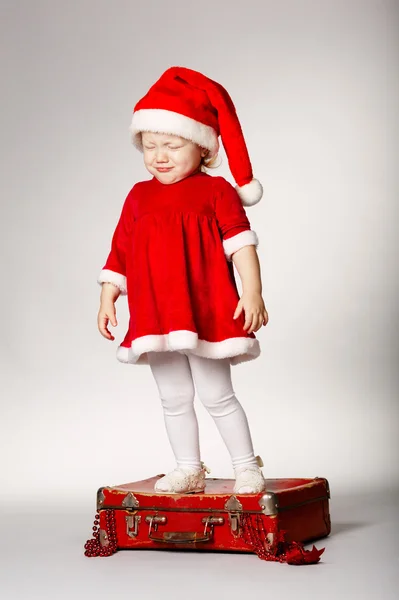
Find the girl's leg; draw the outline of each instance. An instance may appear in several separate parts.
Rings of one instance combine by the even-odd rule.
[[[164,413],[164,419],[167,433],[178,467],[201,469],[198,423],[194,407],[195,388],[187,355],[173,351],[168,352],[148,352],[149,365],[157,385]]]
[[[188,354],[192,374],[199,398],[213,418],[231,456],[232,464],[235,469],[242,466],[258,466],[254,453],[253,445],[246,415],[234,392],[231,379],[231,367],[229,359],[210,359],[192,354]]]

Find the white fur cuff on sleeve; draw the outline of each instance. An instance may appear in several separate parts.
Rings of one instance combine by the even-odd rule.
[[[258,236],[255,231],[251,230],[245,230],[230,238],[223,240],[223,244],[224,250],[227,260],[231,261],[232,254],[241,248],[245,246],[252,245],[258,246],[259,242]]]
[[[100,285],[103,283],[111,283],[120,289],[122,295],[127,295],[127,290],[126,277],[123,275],[113,271],[104,269],[100,273],[97,281]]]

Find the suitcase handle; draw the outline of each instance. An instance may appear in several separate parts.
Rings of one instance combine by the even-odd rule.
[[[148,535],[149,539],[155,542],[180,544],[195,543],[202,543],[210,541],[213,535],[213,531],[214,525],[224,525],[224,517],[204,517],[201,522],[204,523],[204,531],[202,535],[197,532],[164,532],[161,537],[153,535],[153,528],[156,532],[159,523],[166,524],[167,520],[165,516],[157,516],[147,516],[145,520],[149,523],[149,530]]]

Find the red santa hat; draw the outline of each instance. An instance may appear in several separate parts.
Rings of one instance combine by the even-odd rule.
[[[259,202],[264,191],[259,181],[253,178],[252,168],[240,123],[237,116],[235,107],[227,91],[218,83],[210,79],[201,73],[184,67],[175,66],[168,68],[140,101],[135,105],[130,130],[134,146],[142,152],[141,132],[148,131],[176,135],[192,141],[210,151],[209,157],[216,155],[219,149],[219,134],[223,143],[231,172],[236,182],[236,189],[244,206],[251,206]]]

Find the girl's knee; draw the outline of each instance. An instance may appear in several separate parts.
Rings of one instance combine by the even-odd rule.
[[[205,394],[199,395],[199,398],[206,409],[214,418],[226,416],[240,409],[241,405],[236,397],[234,390],[230,390],[223,394]]]
[[[187,385],[182,388],[176,389],[170,388],[162,390],[160,394],[161,403],[165,413],[169,415],[175,415],[175,416],[183,414],[188,411],[191,411],[194,403],[195,390],[193,385]]]

